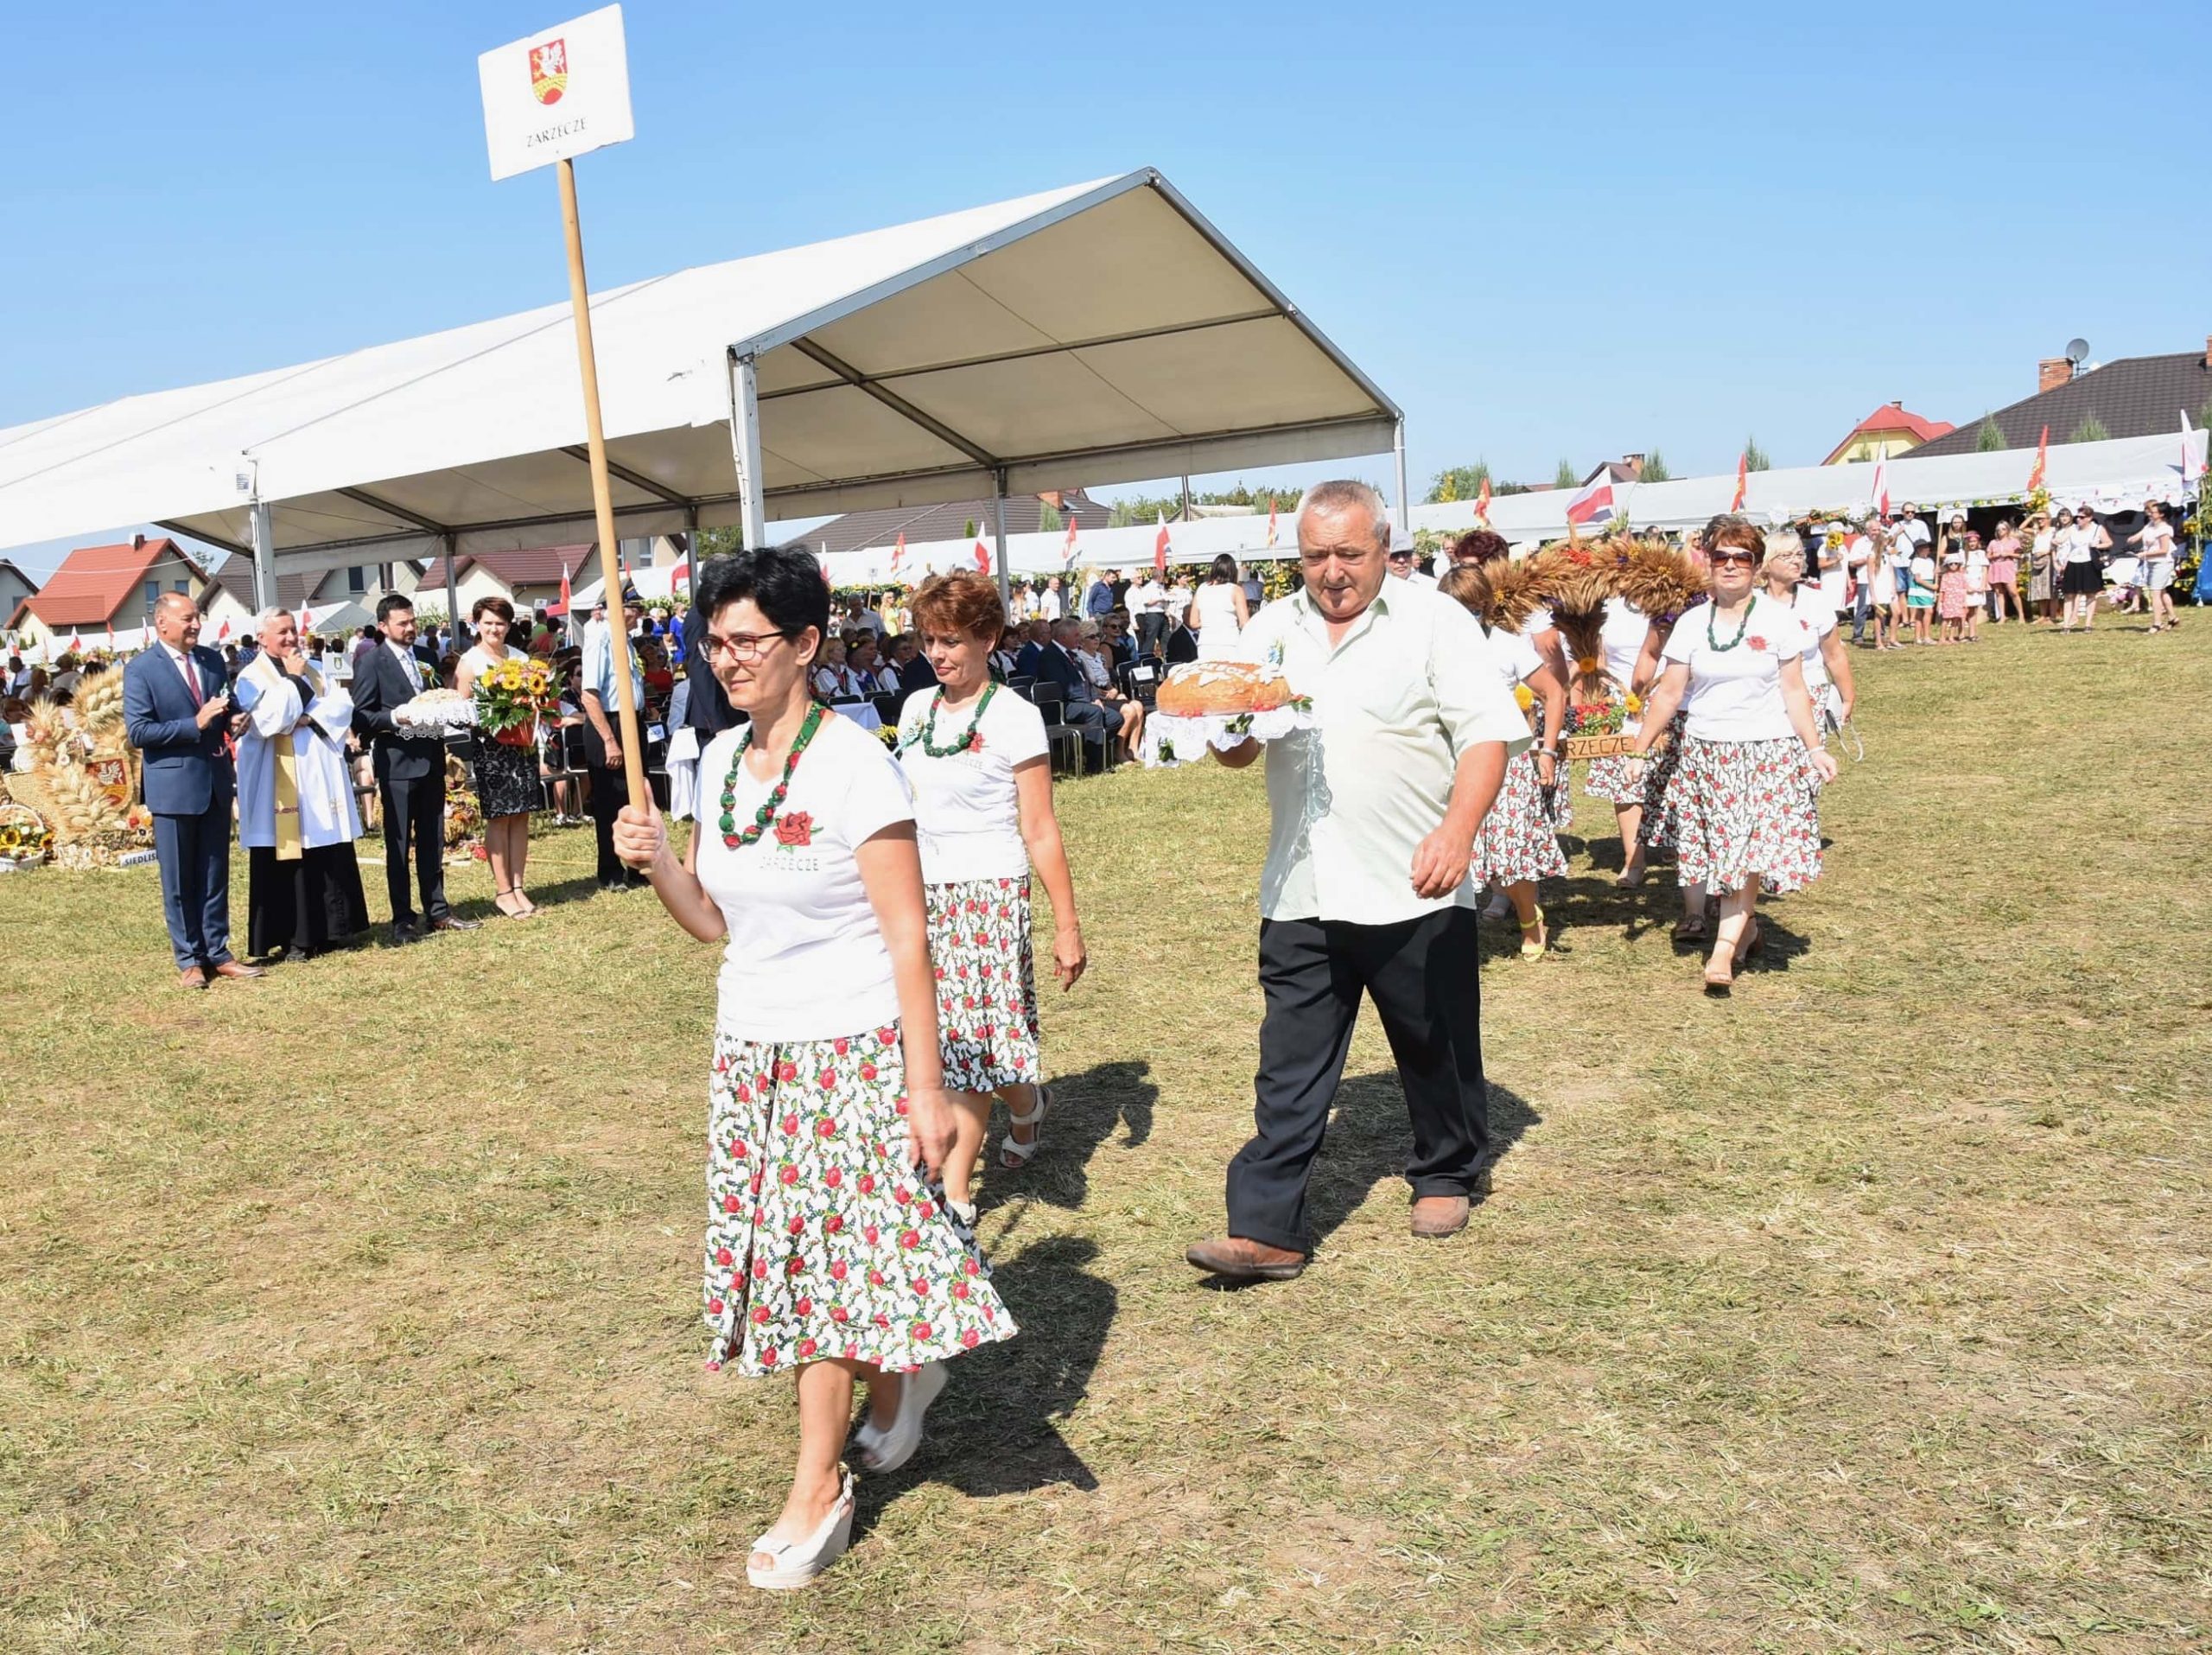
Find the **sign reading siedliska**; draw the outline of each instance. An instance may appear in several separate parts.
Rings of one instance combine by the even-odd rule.
[[[634,130],[627,78],[626,43],[620,7],[613,4],[480,55],[479,68],[492,176],[495,181],[633,137]]]

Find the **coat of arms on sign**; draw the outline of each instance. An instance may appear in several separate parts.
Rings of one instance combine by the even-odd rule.
[[[541,105],[550,105],[558,102],[565,91],[569,78],[564,39],[556,38],[530,49],[528,60],[533,95]]]

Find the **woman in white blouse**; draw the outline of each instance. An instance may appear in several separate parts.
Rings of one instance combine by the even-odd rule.
[[[2112,547],[2111,533],[2098,523],[2090,507],[2077,507],[2069,524],[2058,529],[2054,549],[2059,569],[2059,588],[2063,602],[2060,632],[2073,632],[2077,614],[2083,631],[2093,630],[2095,605],[2103,587],[2101,554]]]
[[[1723,525],[1707,546],[1713,596],[1684,614],[1669,636],[1637,743],[1644,752],[1681,705],[1688,713],[1675,789],[1674,828],[1681,881],[1687,894],[1709,883],[1721,894],[1720,916],[1703,978],[1708,993],[1728,993],[1738,965],[1761,942],[1754,907],[1762,886],[1780,893],[1801,889],[1819,875],[1821,858],[1816,787],[1836,773],[1834,759],[1822,748],[1802,670],[1805,629],[1792,608],[1754,591],[1765,546],[1761,531],[1740,520]]]
[[[1049,748],[1041,716],[1031,703],[990,680],[987,654],[1005,622],[995,584],[983,575],[964,571],[930,578],[915,594],[912,609],[938,689],[907,699],[899,724],[899,756],[914,789],[945,1085],[956,1108],[956,1132],[944,1180],[948,1205],[958,1222],[973,1228],[971,1181],[995,1098],[1005,1100],[1011,1124],[1001,1149],[1001,1166],[1018,1171],[1036,1154],[1050,1090],[1042,1085],[1032,933],[1031,869],[1042,880],[1055,916],[1052,967],[1064,991],[1082,977],[1087,961],[1065,852],[1052,804]]]
[[[2178,624],[2171,595],[2175,569],[2175,535],[2163,503],[2154,500],[2145,503],[2146,521],[2143,528],[2129,538],[2132,543],[2140,547],[2139,576],[2142,589],[2147,594],[2152,623],[2149,631],[2153,633],[2172,629]]]
[[[1236,656],[1237,638],[1249,620],[1249,606],[1237,579],[1236,559],[1224,553],[1213,559],[1205,583],[1199,587],[1189,604],[1185,621],[1197,635],[1199,660],[1230,659]]]
[[[861,675],[848,665],[846,645],[832,637],[823,644],[823,662],[811,674],[815,691],[823,700],[830,702],[861,698],[876,692],[874,684],[863,683]]]
[[[696,594],[707,627],[699,645],[728,700],[751,722],[715,736],[701,758],[701,821],[679,863],[651,805],[625,806],[614,828],[619,855],[649,875],[669,914],[701,941],[727,941],[719,987],[708,1132],[709,1213],[702,1287],[713,1358],[753,1375],[797,1373],[799,1460],[781,1516],[753,1544],[747,1575],[755,1587],[785,1590],[810,1581],[846,1549],[854,1512],[854,1480],[842,1467],[856,1380],[869,1387],[870,1416],[859,1437],[863,1464],[887,1472],[911,1458],[948,1358],[1015,1332],[973,1244],[945,1213],[938,1180],[958,1129],[944,1087],[914,813],[905,777],[879,742],[811,697],[808,676],[829,626],[828,595],[810,552],[775,546],[709,560]]]
[[[1791,606],[1807,634],[1800,662],[1808,694],[1815,708],[1816,726],[1840,727],[1850,720],[1855,703],[1855,684],[1835,616],[1820,587],[1803,583],[1806,559],[1802,539],[1795,531],[1784,529],[1768,533],[1760,586],[1764,595]]]

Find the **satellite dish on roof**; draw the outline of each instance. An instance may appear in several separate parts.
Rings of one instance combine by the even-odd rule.
[[[2065,350],[2066,360],[2077,366],[2088,358],[2089,348],[2088,342],[2083,338],[2076,337],[2069,341]]]

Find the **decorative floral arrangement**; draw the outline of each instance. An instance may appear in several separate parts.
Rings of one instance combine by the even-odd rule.
[[[52,855],[56,843],[54,832],[26,807],[19,807],[29,820],[0,819],[0,860],[21,866],[35,865]]]
[[[1643,704],[1642,698],[1632,692],[1624,692],[1618,697],[1598,702],[1576,701],[1570,704],[1567,729],[1575,735],[1612,735],[1623,733],[1626,722],[1640,716]]]
[[[558,711],[558,687],[549,661],[533,658],[525,660],[505,659],[478,674],[473,685],[476,723],[480,729],[499,735],[515,729],[527,729],[539,716]]]

